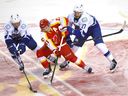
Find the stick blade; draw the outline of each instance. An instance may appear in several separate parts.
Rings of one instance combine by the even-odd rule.
[[[37,90],[33,90],[33,88],[31,87],[29,88],[32,92],[37,93]]]

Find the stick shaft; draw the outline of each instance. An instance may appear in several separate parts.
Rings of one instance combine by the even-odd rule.
[[[25,70],[23,69],[23,73],[29,85],[29,87],[33,91],[33,89],[32,86],[28,78],[26,73]],[[22,65],[24,66],[23,62],[22,61],[20,57],[18,58],[18,56],[16,55],[16,53],[15,53],[15,56],[16,56],[17,60],[19,63],[20,64],[20,67]],[[20,59],[20,60],[19,59]],[[20,62],[21,61],[21,62]],[[22,62],[22,63],[21,63]]]
[[[57,64],[58,60],[58,56],[55,62],[55,64],[52,75],[50,82],[51,82],[51,85],[54,77],[54,76]],[[59,47],[59,51],[60,51],[62,46],[61,46],[63,42],[64,37],[62,36]]]
[[[106,37],[118,34],[123,32],[123,29],[121,29],[117,32],[115,32],[110,34],[104,35],[100,37],[92,39],[92,38],[85,41],[88,41],[100,39],[103,37]]]
[[[55,62],[55,64],[52,75],[50,82],[51,82],[51,85],[54,77],[54,76],[57,64],[58,60],[58,56]]]
[[[106,37],[118,34],[123,32],[126,26],[126,22],[125,20],[122,27],[119,31],[105,35],[102,36],[97,38],[89,39],[85,41],[88,41],[100,39],[103,37]]]

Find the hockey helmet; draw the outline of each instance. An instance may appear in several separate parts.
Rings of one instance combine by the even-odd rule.
[[[40,20],[40,28],[45,28],[43,27],[49,26],[49,21],[47,19],[44,19]]]
[[[76,4],[74,7],[73,11],[76,12],[83,12],[84,11],[83,4]]]
[[[17,23],[21,21],[21,19],[19,15],[18,14],[14,14],[10,16],[12,17],[10,19],[11,23]]]

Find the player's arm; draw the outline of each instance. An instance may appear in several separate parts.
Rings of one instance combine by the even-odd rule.
[[[8,23],[4,25],[4,29],[5,33],[4,37],[5,41],[7,47],[10,52],[10,53],[14,54],[14,51],[17,55],[17,51],[16,46],[13,41],[12,37],[12,33],[13,29],[11,25]]]
[[[53,50],[57,49],[57,47],[51,39],[49,38],[48,37],[46,33],[43,33],[41,37],[41,41],[45,43],[43,44],[46,44],[49,49]]]
[[[59,30],[61,31],[62,35],[64,38],[69,34],[67,30],[67,28],[69,21],[68,23],[68,18],[64,17],[61,17],[60,19],[60,23]]]
[[[4,29],[5,33],[4,37],[6,45],[8,46],[6,47],[10,47],[13,43],[12,36],[12,32],[13,30],[10,24],[8,24],[8,23],[4,25]]]
[[[25,43],[26,45],[29,41],[31,34],[29,33],[27,25],[24,23],[22,23],[19,28],[19,32],[20,32],[22,38],[20,42],[21,43]]]
[[[31,35],[30,34],[28,31],[28,26],[24,23],[22,23],[19,27],[19,31],[22,37],[26,37]]]

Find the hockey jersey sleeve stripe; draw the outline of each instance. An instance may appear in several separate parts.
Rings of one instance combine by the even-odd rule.
[[[66,17],[65,17],[60,20],[62,21],[60,21],[62,26],[64,27],[68,25],[68,21]]]
[[[65,17],[60,20],[62,21],[60,21],[62,26],[65,27],[68,25],[68,19]],[[65,29],[62,33],[62,36],[66,37],[67,34]]]
[[[57,21],[52,23],[51,22],[50,26],[60,25],[60,21]]]

